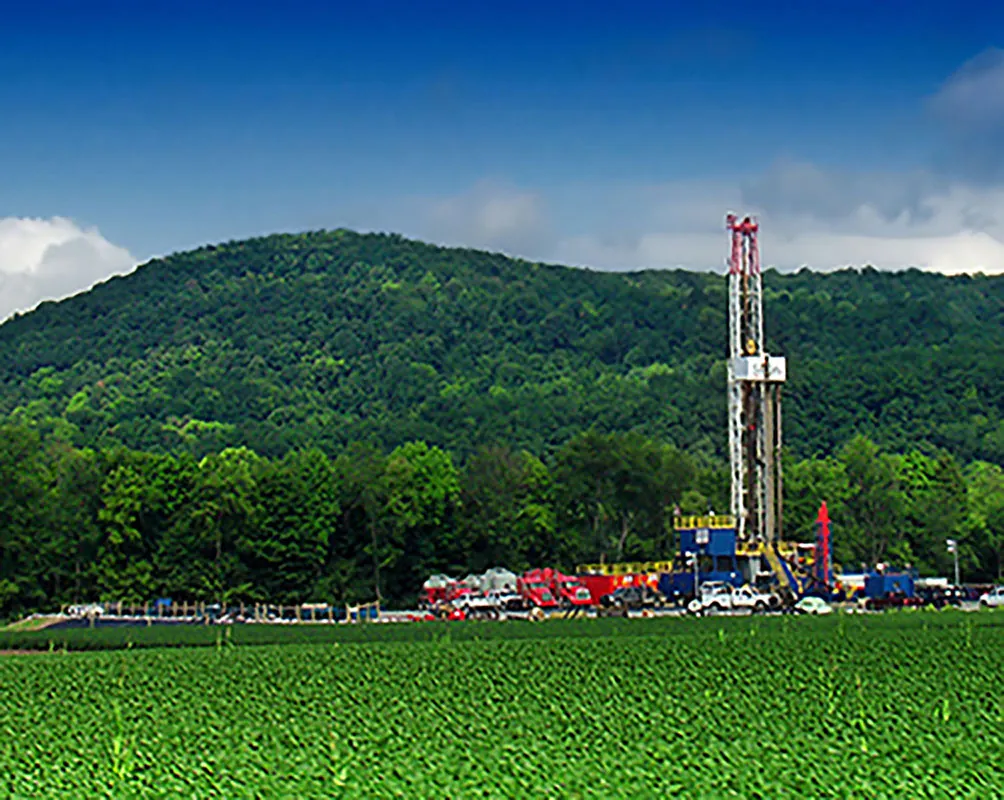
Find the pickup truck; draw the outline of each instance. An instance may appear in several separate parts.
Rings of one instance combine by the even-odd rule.
[[[501,615],[499,606],[496,599],[488,596],[472,592],[457,599],[452,603],[453,607],[463,612],[465,619],[498,619]]]
[[[690,601],[686,609],[694,614],[701,614],[708,611],[712,612],[730,610],[747,610],[753,613],[762,613],[777,605],[776,598],[759,592],[748,586],[735,587],[728,583],[722,582],[709,582],[701,585],[701,596]]]
[[[980,596],[979,601],[980,608],[999,608],[1004,607],[1004,586],[999,586]]]
[[[525,599],[516,593],[502,590],[492,590],[485,593],[472,592],[461,596],[452,602],[453,606],[464,611],[467,619],[499,619],[506,612],[521,611],[526,609]]]
[[[485,593],[485,597],[501,611],[521,611],[525,609],[525,602],[522,596],[516,592],[501,590],[492,590]]]
[[[83,604],[79,605],[73,605],[68,608],[66,612],[68,616],[77,618],[86,617],[92,617],[101,616],[104,612],[103,606],[99,604]]]

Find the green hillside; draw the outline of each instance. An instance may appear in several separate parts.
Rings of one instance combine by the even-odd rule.
[[[47,304],[0,327],[0,419],[26,424],[78,446],[124,445],[146,451],[207,453],[242,444],[269,458],[310,443],[334,454],[349,443],[368,439],[386,450],[415,439],[444,447],[462,461],[482,443],[499,442],[545,455],[590,425],[605,431],[635,430],[685,449],[702,462],[724,458],[726,283],[723,276],[670,270],[612,274],[537,264],[470,250],[439,248],[389,235],[361,235],[341,230],[228,243],[156,260],[70,300]],[[766,320],[771,349],[790,358],[785,399],[785,441],[795,458],[831,453],[858,432],[893,450],[946,448],[962,460],[1004,461],[1004,279],[848,270],[826,276],[809,272],[765,275]]]

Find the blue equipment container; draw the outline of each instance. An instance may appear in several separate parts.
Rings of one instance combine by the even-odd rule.
[[[693,596],[695,592],[693,567],[686,567],[688,554],[696,554],[699,559],[698,583],[715,581],[729,583],[737,587],[743,585],[743,578],[736,559],[736,534],[733,520],[729,517],[708,517],[683,517],[676,525],[679,557],[674,572],[661,574],[658,586],[659,591],[669,599],[679,599]]]
[[[869,598],[880,598],[892,593],[902,593],[908,597],[913,597],[915,592],[914,577],[908,573],[885,573],[871,572],[865,577],[864,595]]]

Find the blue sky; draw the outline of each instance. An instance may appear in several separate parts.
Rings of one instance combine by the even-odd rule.
[[[0,146],[4,155],[0,193],[0,289],[16,307],[81,288],[148,257],[211,242],[277,231],[332,227],[390,230],[437,241],[487,247],[525,256],[608,269],[671,266],[718,270],[724,257],[722,218],[728,207],[755,211],[764,219],[764,259],[783,268],[871,263],[887,269],[915,265],[942,270],[1004,271],[1004,59],[1004,4],[923,2],[721,4],[465,2],[282,3],[38,1],[6,7],[0,34]]]

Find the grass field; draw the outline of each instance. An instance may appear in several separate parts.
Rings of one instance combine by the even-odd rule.
[[[161,797],[656,798],[671,793],[689,797],[992,798],[1004,792],[1004,615],[944,613],[822,618],[591,620],[556,622],[293,628],[244,627],[217,641],[215,629],[133,630],[133,649],[45,654],[0,657],[0,797]],[[208,647],[140,648],[168,635],[201,636]],[[62,631],[117,647],[122,630]]]

